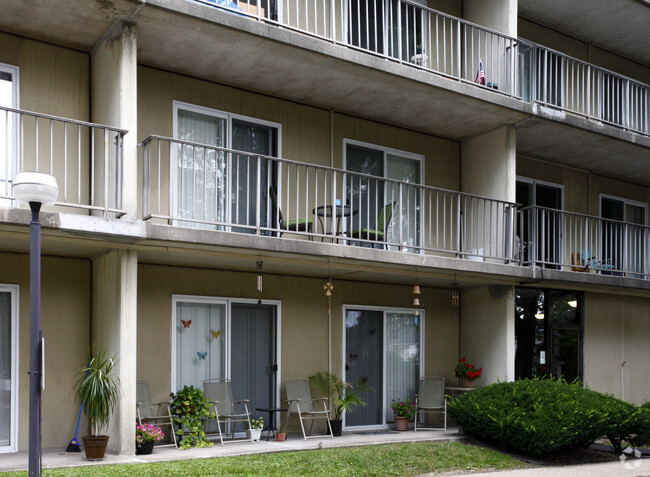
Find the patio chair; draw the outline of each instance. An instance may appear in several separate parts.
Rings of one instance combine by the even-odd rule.
[[[169,426],[173,444],[165,444],[176,447],[177,443],[175,431],[170,410],[170,401],[164,401],[152,404],[150,395],[149,384],[147,380],[136,380],[136,413],[138,421],[141,426],[144,423],[152,424],[158,426]]]
[[[606,273],[613,268],[609,259],[598,261],[595,256],[593,256],[590,250],[582,249],[580,253],[571,253],[572,265],[579,265],[573,267],[573,271],[589,271],[589,269],[601,270]]]
[[[288,409],[285,427],[286,429],[291,414],[298,415],[304,439],[313,438],[322,438],[322,435],[311,436],[314,420],[319,419],[325,419],[327,424],[327,428],[332,439],[333,437],[327,405],[327,398],[320,398],[312,399],[309,380],[306,378],[290,378],[285,380],[285,384],[287,396]],[[311,420],[309,436],[305,433],[304,420]],[[322,410],[317,410],[318,403],[322,403]]]
[[[371,240],[377,242],[385,242],[386,238],[385,234],[387,232],[392,215],[392,211],[397,202],[392,202],[385,205],[380,209],[377,220],[375,229],[361,228],[357,230],[353,230],[350,235],[351,237],[360,239]]]
[[[210,403],[211,409],[215,412],[218,432],[221,444],[224,445],[223,436],[221,428],[222,423],[227,427],[231,426],[231,442],[234,442],[235,432],[237,422],[247,423],[249,429],[251,428],[250,415],[248,408],[249,399],[234,401],[232,395],[231,381],[228,379],[214,378],[203,381],[204,390],[206,398]],[[252,436],[250,441],[254,442]]]
[[[291,232],[309,232],[309,240],[313,240],[313,218],[299,218],[287,220],[284,220],[282,212],[279,207],[276,193],[273,187],[269,187],[269,196],[271,200],[273,214],[272,219],[278,218],[278,225],[281,230],[285,230]],[[282,236],[283,232],[280,232],[280,237]]]
[[[447,404],[444,392],[444,377],[424,377],[419,380],[418,394],[416,394],[416,405],[414,430],[418,431],[418,418],[421,413],[422,419],[422,424],[425,425],[425,418],[427,413],[434,414],[443,414],[443,427],[426,427],[420,426],[419,429],[438,430],[442,430],[446,431],[447,418],[446,420]]]

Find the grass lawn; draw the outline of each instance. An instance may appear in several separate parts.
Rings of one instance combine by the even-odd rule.
[[[454,442],[450,443],[414,443],[286,452],[141,464],[130,464],[43,470],[43,475],[50,477],[59,476],[104,476],[108,477],[127,476],[238,476],[387,476],[414,476],[432,472],[471,471],[484,471],[527,467],[525,463],[495,451],[472,445]],[[27,471],[7,473],[2,476],[27,476]]]

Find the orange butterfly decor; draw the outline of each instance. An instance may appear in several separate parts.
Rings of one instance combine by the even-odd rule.
[[[220,330],[218,331],[210,330],[210,331],[212,338],[217,339],[219,336],[221,332]]]
[[[182,325],[183,323],[184,328],[189,328],[192,322],[192,320],[188,320],[186,321],[181,319]]]

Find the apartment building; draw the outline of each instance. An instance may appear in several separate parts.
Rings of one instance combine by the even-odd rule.
[[[364,409],[344,419],[345,429],[380,429],[392,424],[391,399],[412,397],[419,376],[445,376],[448,386],[457,385],[453,367],[462,356],[485,370],[481,383],[545,375],[582,380],[589,387],[640,404],[650,397],[650,226],[650,49],[650,6],[647,1],[410,0],[6,0],[0,22],[0,453],[27,449],[29,338],[29,210],[14,200],[11,185],[16,172],[37,170],[57,177],[58,203],[42,212],[42,330],[44,338],[43,447],[65,447],[73,433],[78,410],[70,398],[75,372],[85,364],[91,344],[102,345],[119,358],[120,402],[109,430],[112,452],[134,453],[135,380],[148,379],[155,401],[187,384],[201,387],[204,378],[232,378],[234,397],[251,399],[253,408],[284,405],[283,380],[328,368],[351,382],[365,377],[374,388]]]

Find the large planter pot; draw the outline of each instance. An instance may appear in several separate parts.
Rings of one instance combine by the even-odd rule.
[[[341,436],[342,432],[342,420],[330,420],[330,425],[334,436]]]
[[[460,380],[460,387],[467,388],[475,388],[477,385],[477,379],[471,380],[470,379],[465,377],[461,377]]]
[[[276,440],[279,442],[284,442],[286,439],[286,433],[282,432],[276,432]]]
[[[148,441],[140,444],[136,443],[136,454],[139,455],[145,455],[152,454],[155,442],[153,441]]]
[[[247,429],[246,432],[247,438],[255,442],[259,441],[261,436],[262,429]]]
[[[395,430],[398,431],[408,431],[409,419],[410,418],[405,417],[395,416]]]
[[[84,445],[84,449],[87,460],[103,460],[109,438],[109,436],[83,436],[82,438]]]

